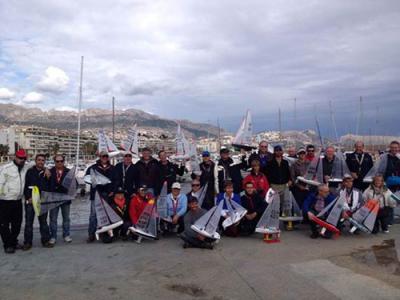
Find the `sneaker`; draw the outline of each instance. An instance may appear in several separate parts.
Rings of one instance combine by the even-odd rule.
[[[49,243],[49,244],[54,246],[56,243],[56,239],[55,238],[51,238],[48,243]]]
[[[17,243],[15,247],[15,250],[23,250],[23,245],[22,245],[18,243]]]
[[[87,243],[91,243],[95,242],[96,238],[95,239],[95,235],[89,235],[86,241]]]
[[[387,229],[382,231],[384,232],[382,233],[389,233],[389,230]]]
[[[141,244],[142,238],[142,236],[138,236],[138,237],[135,241],[136,243]]]
[[[31,249],[32,248],[32,244],[27,243],[25,244],[24,244],[22,249],[23,251],[27,251]]]
[[[5,248],[5,253],[10,254],[14,254],[15,252],[15,248],[11,247]]]
[[[64,242],[69,243],[73,242],[72,241],[72,238],[70,236],[66,236],[65,238],[64,236]]]
[[[188,248],[189,246],[189,244],[185,242],[184,242],[182,246],[184,249]]]

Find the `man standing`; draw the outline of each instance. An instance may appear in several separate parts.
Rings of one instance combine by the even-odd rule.
[[[16,151],[16,155],[14,160],[3,167],[0,172],[0,232],[5,252],[9,254],[14,253],[16,249],[20,247],[17,238],[20,232],[23,214],[22,201],[25,183],[25,178],[27,171],[31,166],[25,164],[26,158],[26,153],[23,149]]]
[[[288,149],[288,157],[291,158],[295,158],[296,160],[297,156],[296,151],[296,147],[294,146],[290,146]]]
[[[162,186],[165,181],[167,181],[167,190],[169,194],[171,191],[172,184],[177,181],[177,175],[182,176],[183,176],[185,170],[185,166],[183,165],[179,166],[171,162],[167,159],[167,154],[164,150],[160,150],[158,154],[159,158],[160,177],[160,181],[159,186]]]
[[[400,176],[400,158],[397,156],[399,152],[400,148],[400,143],[397,141],[392,141],[389,146],[389,151],[387,159],[387,163],[384,175],[385,182],[388,177],[393,176]]]
[[[63,221],[62,225],[63,229],[63,237],[65,242],[70,243],[72,242],[72,238],[70,236],[70,211],[71,201],[69,200],[54,208],[50,210],[50,233],[51,237],[49,243],[54,246],[56,242],[57,238],[57,226],[58,214],[61,207],[61,212]],[[62,185],[62,183],[65,177],[70,170],[64,166],[64,157],[61,155],[56,155],[54,158],[55,166],[50,170],[49,187],[49,191],[53,193],[67,194],[68,190]]]
[[[142,156],[140,160],[135,164],[137,177],[136,178],[136,186],[140,186],[144,185],[147,186],[148,191],[155,196],[159,195],[161,187],[160,182],[160,170],[158,161],[151,156],[152,152],[149,148],[144,148],[142,151]]]
[[[90,243],[95,241],[95,234],[97,227],[97,220],[95,208],[95,195],[96,191],[100,193],[104,198],[113,196],[113,185],[114,184],[110,183],[105,185],[99,185],[95,186],[91,185],[90,192],[90,204],[91,202],[90,211],[88,231],[88,237],[87,242]],[[90,166],[86,171],[86,175],[90,175],[92,169],[97,172],[106,177],[112,181],[113,177],[113,167],[115,166],[111,165],[108,153],[105,151],[101,151],[99,154],[99,158],[96,163]]]
[[[346,162],[351,173],[351,175],[354,180],[353,184],[358,190],[364,191],[368,187],[368,183],[364,183],[363,180],[367,173],[373,166],[373,162],[372,158],[368,153],[364,152],[364,142],[358,141],[354,144],[355,151],[347,156]]]
[[[215,167],[215,163],[211,160],[209,151],[204,151],[202,154],[202,163],[200,163],[200,168],[201,172],[200,179],[200,186],[204,186],[208,184],[206,195],[202,205],[202,209],[203,208],[207,210],[211,209],[214,205],[216,192],[215,185],[216,180]]]
[[[132,162],[132,153],[128,152],[124,152],[124,157],[122,162],[117,163],[113,169],[113,191],[116,192],[119,188],[123,189],[127,202],[129,202],[136,190],[135,184],[136,172],[135,167]]]
[[[305,159],[310,162],[315,158],[315,146],[311,144],[309,145],[307,145],[306,150],[306,155]]]
[[[262,173],[266,176],[267,176],[267,165],[269,161],[273,159],[273,154],[268,151],[268,145],[267,141],[261,141],[259,144],[259,148],[257,153],[255,153],[251,154],[248,160],[248,167],[250,167],[253,160],[257,160],[260,161],[260,169]]]
[[[325,155],[323,159],[322,158],[323,175],[324,183],[327,184],[329,183],[329,179],[331,179],[333,169],[333,165],[335,158],[335,150],[333,146],[328,146],[325,151]]]
[[[273,158],[270,162],[267,168],[267,178],[272,189],[280,193],[282,200],[284,190],[291,186],[291,176],[290,171],[289,164],[287,160],[283,159],[283,151],[282,146],[278,145],[274,147],[274,153]]]
[[[217,176],[216,177],[215,188],[218,193],[224,191],[225,182],[229,180],[233,183],[234,193],[239,194],[242,190],[242,180],[241,169],[247,166],[242,162],[236,165],[230,156],[230,151],[226,148],[222,148],[220,151],[220,155],[221,157],[216,167],[216,172]]]
[[[46,184],[46,180],[45,173],[49,171],[44,168],[45,161],[45,156],[42,154],[37,154],[35,160],[35,165],[27,171],[26,176],[24,192],[25,200],[25,217],[24,240],[23,250],[27,250],[31,249],[32,245],[33,235],[33,225],[35,216],[35,212],[33,208],[32,201],[32,187],[37,186],[40,192],[44,189]],[[38,217],[39,224],[40,230],[41,240],[43,247],[50,248],[54,246],[49,243],[50,237],[50,232],[47,220],[48,213],[46,212]]]

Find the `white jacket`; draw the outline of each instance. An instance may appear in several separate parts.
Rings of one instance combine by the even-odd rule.
[[[364,192],[363,197],[364,197],[364,201],[366,201],[370,199],[375,199],[379,201],[380,207],[380,208],[387,207],[392,207],[392,208],[396,207],[396,201],[391,197],[392,193],[390,190],[385,187],[383,188],[379,191],[374,190],[374,189],[371,184]]]
[[[0,171],[0,200],[18,200],[22,199],[24,190],[25,180],[27,170],[32,167],[32,163],[23,165],[24,166],[19,173],[18,168],[14,162],[10,162],[2,167]]]

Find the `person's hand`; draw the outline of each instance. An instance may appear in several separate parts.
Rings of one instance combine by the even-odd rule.
[[[111,192],[107,195],[110,197],[114,195],[113,194],[115,193]]]
[[[352,175],[353,179],[358,179],[358,177],[356,173],[355,172],[351,172],[351,177]]]
[[[326,175],[325,177],[324,175],[324,179],[325,183],[328,183],[331,177]]]
[[[307,214],[310,220],[312,217],[316,217],[315,216],[312,212],[308,212]]]
[[[349,216],[346,211],[343,211],[342,214],[342,218],[347,219],[349,218]]]
[[[32,204],[32,198],[30,198],[26,200],[27,205],[28,204]]]
[[[202,235],[198,234],[197,237],[198,240],[203,241],[205,240],[205,237]]]
[[[178,215],[174,215],[172,219],[172,224],[177,224],[178,222],[179,216]]]
[[[50,170],[46,168],[44,172],[45,177],[48,179],[50,178],[51,174]]]
[[[291,187],[293,183],[290,179],[287,184],[289,188],[290,187]]]

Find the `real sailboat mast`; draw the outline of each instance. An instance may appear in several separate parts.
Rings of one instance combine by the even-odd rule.
[[[83,76],[83,72],[84,56],[81,56],[81,61],[80,78],[79,95],[78,114],[78,120],[77,137],[76,164],[77,169],[79,164],[80,140],[81,122],[81,118],[82,98],[82,90]]]

